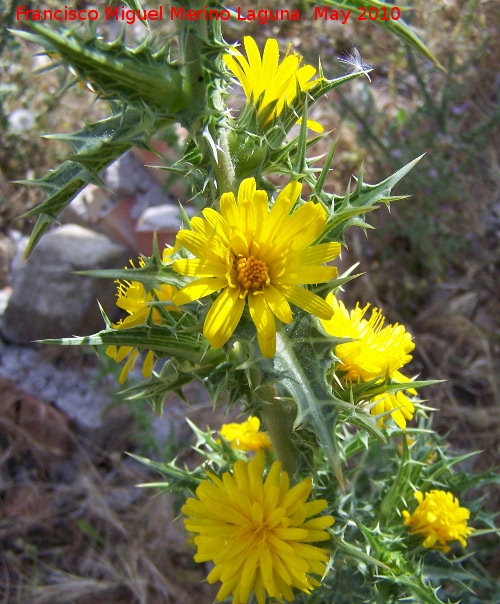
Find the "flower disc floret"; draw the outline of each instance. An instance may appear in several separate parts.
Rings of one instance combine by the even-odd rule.
[[[295,53],[291,54],[288,52],[281,63],[279,63],[280,54],[277,39],[269,38],[266,42],[262,56],[254,39],[250,36],[244,36],[244,46],[247,58],[236,49],[231,49],[231,53],[224,55],[224,60],[227,66],[238,80],[243,88],[248,102],[256,106],[260,128],[263,129],[288,106],[293,102],[297,95],[298,91],[306,92],[316,85],[319,80],[312,80],[317,70],[312,66],[307,64],[301,66],[302,57]],[[308,120],[307,126],[317,132],[322,132],[324,127],[312,120]]]
[[[402,511],[405,526],[411,526],[411,533],[425,538],[423,546],[427,548],[442,549],[446,554],[450,549],[446,542],[458,540],[464,549],[467,545],[466,538],[473,532],[473,528],[467,526],[467,521],[470,516],[469,510],[460,506],[458,500],[451,493],[440,490],[432,490],[424,495],[418,491],[413,494],[419,503],[412,515],[407,510]]]
[[[265,453],[259,450],[253,460],[235,462],[232,474],[227,472],[220,478],[212,474],[197,487],[196,498],[189,498],[181,510],[187,517],[184,522],[187,530],[198,534],[194,539],[197,550],[194,561],[201,562],[213,561],[214,567],[207,577],[209,584],[220,580],[222,585],[217,595],[217,600],[223,600],[232,594],[234,604],[247,604],[253,592],[259,604],[264,604],[267,596],[281,602],[294,600],[293,588],[308,594],[321,583],[309,574],[324,575],[329,551],[311,544],[331,539],[326,529],[335,522],[332,516],[317,516],[327,505],[325,499],[307,502],[313,483],[309,477],[290,489],[288,474],[281,471],[281,464],[275,461],[264,480]]]
[[[220,213],[210,208],[203,209],[203,218],[195,217],[190,222],[192,230],[180,230],[176,240],[197,258],[173,261],[173,269],[180,274],[196,278],[174,296],[175,304],[185,304],[222,290],[206,316],[203,333],[213,347],[218,348],[224,345],[237,327],[247,302],[251,318],[256,326],[259,345],[264,357],[274,357],[276,347],[276,318],[285,323],[290,323],[293,317],[290,302],[318,317],[329,319],[334,311],[322,298],[300,286],[330,281],[338,274],[335,267],[320,265],[337,257],[340,252],[340,243],[315,244],[326,226],[326,212],[320,204],[308,202],[291,212],[301,192],[301,185],[295,181],[288,184],[278,196],[270,210],[267,192],[256,189],[255,178],[248,178],[240,184],[237,199],[232,192],[223,194],[220,201]]]

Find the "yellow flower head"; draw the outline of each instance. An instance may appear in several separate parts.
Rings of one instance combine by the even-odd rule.
[[[293,321],[289,301],[316,316],[327,319],[332,316],[332,308],[323,299],[298,285],[327,282],[337,276],[337,268],[320,265],[337,257],[340,252],[340,243],[313,244],[323,232],[326,222],[326,212],[320,204],[308,202],[290,214],[291,210],[300,194],[301,185],[295,181],[288,184],[278,196],[270,211],[267,192],[256,189],[255,178],[248,178],[240,184],[237,200],[232,192],[223,194],[220,201],[221,213],[209,208],[203,210],[203,217],[194,217],[190,223],[193,231],[180,230],[176,240],[194,255],[196,259],[178,260],[173,263],[173,269],[178,273],[197,278],[174,295],[174,304],[184,304],[222,290],[206,316],[203,333],[213,347],[218,348],[225,344],[239,323],[247,300],[251,318],[256,326],[260,349],[264,357],[274,357],[276,345],[276,333],[275,316],[285,324]]]
[[[384,327],[385,320],[380,310],[374,307],[369,321],[364,317],[370,305],[360,308],[359,304],[349,313],[342,302],[329,293],[327,300],[332,306],[335,312],[330,320],[322,320],[322,325],[329,334],[336,337],[351,338],[355,341],[337,345],[334,353],[341,361],[339,369],[343,374],[343,379],[347,382],[367,381],[380,377],[394,377],[400,368],[409,362],[412,358],[408,353],[414,349],[414,345],[409,334],[402,325],[395,324]]]
[[[112,326],[116,329],[121,329],[133,327],[144,323],[151,312],[152,322],[157,324],[161,323],[161,312],[155,307],[151,310],[151,301],[161,301],[171,303],[165,307],[170,311],[179,309],[174,306],[172,301],[176,288],[166,284],[162,284],[152,292],[148,291],[141,282],[123,280],[117,280],[117,306],[127,312],[128,316]],[[140,353],[139,349],[129,346],[121,346],[109,345],[105,353],[119,363],[126,359],[125,364],[119,378],[121,385],[125,382],[129,372],[133,370]],[[151,377],[156,358],[152,351],[148,351],[142,367],[142,375],[146,378]],[[144,260],[139,258],[140,267],[146,266]],[[129,263],[135,268],[132,259]]]
[[[425,537],[423,544],[426,548],[442,549],[445,553],[451,549],[446,542],[458,540],[464,549],[467,545],[466,538],[473,532],[473,528],[466,526],[470,515],[469,510],[459,506],[459,502],[451,493],[440,490],[432,490],[424,495],[418,491],[413,494],[419,503],[412,515],[406,509],[402,513],[404,520],[404,525],[412,527],[411,533]]]
[[[244,36],[244,45],[247,58],[236,49],[232,49],[230,54],[224,55],[224,60],[227,66],[238,80],[243,88],[248,102],[257,106],[257,114],[261,117],[259,125],[262,129],[274,118],[280,115],[284,108],[292,103],[297,95],[298,86],[302,92],[306,92],[317,84],[318,80],[311,80],[316,73],[316,69],[310,65],[299,66],[303,58],[297,54],[287,54],[280,64],[278,43],[275,39],[271,38],[266,41],[262,57],[255,41],[251,36]],[[307,126],[317,132],[323,132],[323,127],[316,122],[309,120]],[[274,103],[274,109],[270,112],[265,110],[269,105]]]
[[[414,348],[411,336],[402,325],[397,324],[384,326],[385,319],[379,309],[374,308],[369,320],[363,318],[370,307],[368,303],[363,309],[357,304],[354,310],[349,312],[341,301],[329,294],[326,300],[334,309],[332,319],[320,321],[327,333],[335,337],[350,338],[354,341],[336,345],[335,354],[340,361],[337,369],[340,373],[340,377],[346,384],[373,380],[378,378],[382,382],[387,376],[399,384],[411,381],[398,370],[413,358],[409,354]],[[385,393],[374,398],[371,402],[375,403],[371,408],[371,414],[376,415],[393,410],[391,415],[400,428],[405,429],[407,420],[413,418],[414,406],[402,390],[394,393]],[[407,392],[416,395],[415,389],[409,388]]]
[[[281,471],[281,464],[275,461],[263,480],[265,457],[264,451],[258,451],[253,460],[235,462],[232,474],[226,471],[221,479],[212,474],[197,487],[196,498],[189,498],[181,510],[187,517],[184,522],[187,530],[199,534],[194,539],[197,549],[195,562],[213,561],[214,567],[207,577],[209,584],[220,580],[222,585],[217,595],[219,601],[233,594],[233,604],[246,604],[254,591],[258,604],[264,604],[267,595],[281,602],[283,597],[290,602],[294,598],[292,587],[308,593],[321,584],[309,574],[323,576],[329,551],[310,544],[331,538],[325,529],[335,523],[332,516],[312,517],[325,510],[326,500],[307,501],[313,485],[309,477],[290,489],[288,474]]]
[[[267,432],[263,431],[259,431],[260,427],[260,419],[251,415],[247,420],[241,423],[237,423],[223,424],[219,432],[222,437],[230,443],[233,448],[243,451],[256,451],[265,448],[272,448],[272,442]]]
[[[374,403],[370,410],[371,415],[379,415],[390,412],[391,416],[399,428],[406,430],[406,421],[412,420],[414,412],[414,405],[408,397],[403,391],[389,392],[374,397],[370,402]],[[379,427],[383,424],[385,418],[381,417],[377,422]],[[416,395],[415,389],[409,389],[408,392]]]

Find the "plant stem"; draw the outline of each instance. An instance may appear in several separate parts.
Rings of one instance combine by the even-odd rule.
[[[274,387],[267,387],[259,390],[259,398],[263,401],[262,410],[265,426],[270,436],[273,445],[273,449],[278,459],[282,464],[283,468],[292,477],[298,467],[298,452],[292,440],[293,421],[294,421],[292,410],[275,397],[276,393]]]
[[[222,70],[221,50],[224,44],[219,20],[200,20],[193,21],[178,20],[177,25],[182,57],[185,95],[191,100],[189,121],[191,134],[202,153],[206,166],[211,165],[218,187],[213,189],[213,196],[220,196],[221,193],[234,190],[235,172],[229,149],[227,128],[222,117],[226,109],[222,96],[222,91],[225,85],[217,73]],[[206,0],[189,0],[189,8],[194,10],[203,9],[206,4]]]

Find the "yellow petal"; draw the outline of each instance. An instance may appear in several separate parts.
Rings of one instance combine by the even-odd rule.
[[[329,281],[337,276],[337,267],[321,266],[308,266],[298,268],[293,271],[287,271],[283,279],[288,284],[312,284],[328,282]]]
[[[256,183],[255,178],[251,177],[243,180],[240,185],[238,191],[238,195],[237,202],[239,209],[243,201],[252,200],[254,195],[256,191]]]
[[[264,295],[249,295],[249,307],[251,317],[256,326],[259,345],[262,355],[267,358],[271,358],[275,355],[276,345],[276,326],[274,316],[265,299]]]
[[[176,293],[173,300],[175,305],[182,305],[204,297],[213,293],[227,286],[227,280],[220,278],[203,278],[195,280],[193,283],[188,284]]]
[[[266,42],[264,49],[262,60],[263,73],[273,78],[278,68],[279,56],[279,49],[277,41],[273,38],[269,38]]]
[[[257,227],[256,217],[255,212],[255,208],[252,200],[248,199],[242,201],[239,205],[239,211],[240,217],[239,226],[239,230],[244,234],[247,241],[251,241]]]
[[[257,243],[268,242],[280,232],[280,228],[286,217],[292,208],[294,201],[291,199],[280,194],[274,203],[270,211],[260,229],[255,236]]]
[[[225,263],[207,260],[191,259],[182,259],[174,262],[175,266],[174,270],[178,273],[186,276],[195,277],[195,276],[202,277],[215,277],[224,278],[227,272],[227,268]]]
[[[119,363],[125,359],[134,349],[133,347],[129,346],[119,346],[115,358],[115,362]]]
[[[226,288],[218,297],[210,309],[205,320],[203,334],[214,348],[220,348],[225,344],[234,331],[238,324],[242,314],[245,304],[245,299],[239,298],[239,290],[236,288]]]
[[[234,253],[243,257],[249,257],[249,251],[248,240],[244,233],[238,230],[233,230],[231,240],[231,248]]]
[[[290,243],[291,248],[294,250],[302,249],[313,243],[322,233],[326,223],[326,212],[320,204],[316,204],[312,202],[307,202],[291,214],[287,219],[283,227],[284,232],[283,235]]]
[[[287,184],[283,190],[280,193],[276,199],[275,203],[283,197],[287,197],[293,205],[296,202],[300,195],[302,189],[302,185],[299,181],[295,180]]]
[[[304,65],[298,69],[297,74],[297,79],[299,83],[301,90],[306,91],[315,85],[318,81],[308,82],[315,74],[317,70],[313,66],[309,65]]]
[[[322,133],[324,132],[324,128],[320,123],[316,121],[311,119],[307,119],[307,127],[314,132],[318,133]]]
[[[230,233],[230,229],[228,224],[220,214],[212,208],[205,208],[202,213],[206,220],[209,225],[216,231],[218,236],[226,242],[228,242],[229,237]]]
[[[155,357],[153,351],[148,351],[148,352],[143,363],[142,369],[142,373],[143,377],[147,379],[151,377],[154,365]]]
[[[252,83],[250,78],[251,74],[250,66],[244,56],[238,51],[232,48],[231,53],[223,56],[225,62],[228,67],[238,79],[245,92],[246,97],[249,99],[252,92]]]
[[[233,193],[225,193],[221,196],[220,203],[221,213],[224,219],[225,219],[232,229],[238,228],[239,216],[235,197]]]
[[[106,355],[114,359],[117,354],[117,349],[116,345],[109,345],[106,349]]]
[[[293,320],[293,315],[289,305],[284,295],[277,290],[273,285],[269,284],[265,289],[265,296],[269,306],[273,313],[283,322],[287,324]]]
[[[326,303],[323,299],[309,291],[304,289],[297,285],[288,285],[278,284],[274,283],[275,287],[290,301],[311,314],[320,318],[327,320],[331,318],[333,314],[333,310],[331,306]]]
[[[323,243],[304,249],[291,252],[288,257],[288,262],[292,265],[311,266],[328,262],[339,256],[341,249],[341,244],[333,242],[331,243]]]
[[[256,223],[260,228],[269,211],[269,202],[267,192],[263,190],[257,190],[254,195],[253,202],[254,200],[255,215]]]
[[[262,83],[262,64],[260,52],[254,39],[250,36],[244,36],[244,42],[245,50],[248,58],[249,72],[248,74],[252,81],[253,89],[258,91],[257,97],[262,92],[258,90],[258,85]]]
[[[178,242],[194,255],[200,258],[207,258],[216,262],[221,259],[220,254],[217,253],[219,246],[217,246],[217,238],[215,237],[210,240],[198,233],[192,231],[180,230],[177,236]],[[172,265],[175,271],[175,261]]]

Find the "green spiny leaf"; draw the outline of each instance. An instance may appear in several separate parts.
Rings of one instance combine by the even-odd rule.
[[[178,67],[170,64],[161,53],[154,55],[145,44],[133,51],[124,46],[120,40],[108,44],[96,37],[85,39],[67,29],[60,33],[35,23],[30,23],[35,33],[15,31],[18,36],[43,47],[48,51],[56,53],[77,72],[78,76],[104,98],[118,100],[141,109],[149,107],[164,116],[172,116],[187,106],[189,102],[183,92],[181,75]]]
[[[25,259],[30,255],[39,239],[61,212],[88,183],[102,184],[99,174],[134,145],[147,148],[149,144],[149,137],[154,130],[155,124],[149,120],[148,115],[133,108],[127,108],[117,115],[86,126],[83,130],[67,136],[62,135],[57,137],[69,143],[74,152],[72,158],[67,160],[57,169],[48,173],[42,178],[30,181],[18,181],[19,183],[39,188],[45,193],[46,197],[44,201],[27,212],[25,216],[40,215],[25,253]]]

